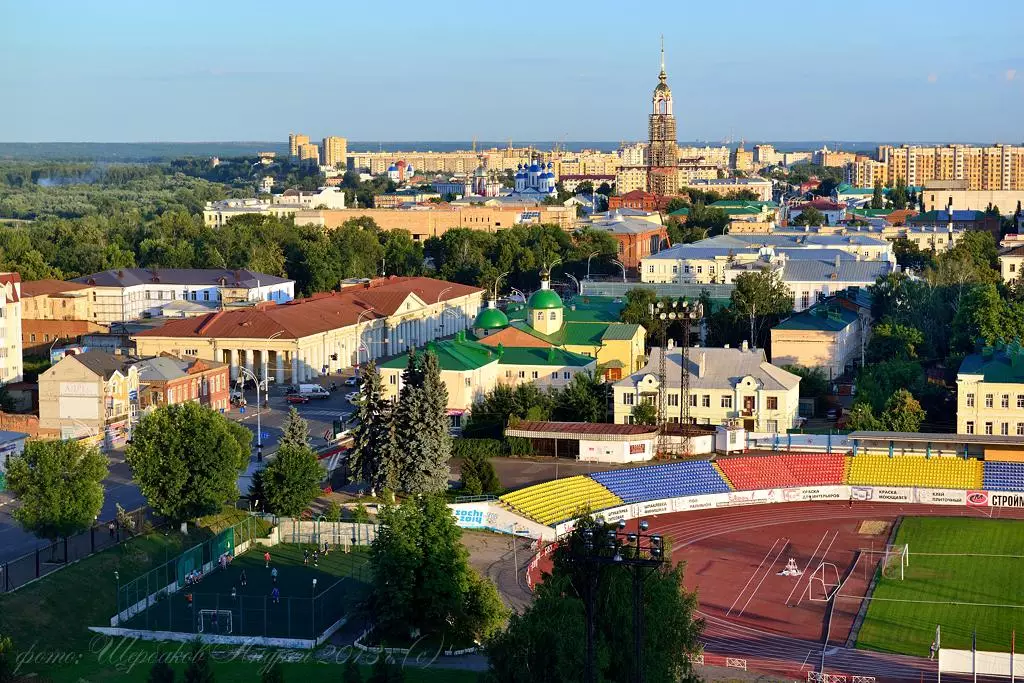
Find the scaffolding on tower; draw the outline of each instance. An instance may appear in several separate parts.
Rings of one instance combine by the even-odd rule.
[[[658,457],[669,457],[669,448],[668,427],[671,421],[668,415],[667,395],[668,391],[668,327],[677,320],[681,323],[683,330],[680,365],[679,420],[683,442],[682,455],[687,456],[692,454],[690,427],[690,380],[689,361],[690,341],[693,323],[702,319],[703,309],[701,302],[691,303],[685,298],[680,299],[663,300],[649,306],[649,314],[660,322],[660,344],[658,378],[659,384],[657,406],[658,442],[657,451]]]

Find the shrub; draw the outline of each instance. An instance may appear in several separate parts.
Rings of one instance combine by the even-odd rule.
[[[325,516],[326,521],[333,522],[337,522],[341,521],[341,507],[337,501],[331,500],[329,503],[324,516]]]
[[[508,437],[505,443],[506,447],[506,451],[509,456],[522,456],[533,454],[532,444],[530,440],[522,437]]]
[[[487,457],[500,457],[503,453],[503,442],[497,439],[487,439],[461,438],[453,440],[453,456],[462,458],[466,458],[478,454]]]

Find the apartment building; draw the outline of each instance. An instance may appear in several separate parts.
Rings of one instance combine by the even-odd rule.
[[[932,181],[964,180],[968,190],[1024,190],[1024,147],[1000,144],[983,147],[956,144],[944,146],[903,145],[898,147],[887,145],[880,146],[877,151],[877,160],[886,167],[884,184],[894,185],[902,181],[908,185],[920,186]],[[863,185],[868,183],[858,182],[852,184]]]
[[[289,133],[289,154],[291,158],[295,159],[299,158],[299,151],[302,146],[309,144],[310,140],[308,136],[303,134]]]
[[[1024,436],[1024,348],[1018,339],[1010,343],[984,347],[980,352],[968,355],[962,362],[957,375],[957,433],[966,434]]]
[[[323,137],[321,148],[322,158],[321,162],[323,165],[338,168],[345,168],[347,164],[347,139],[343,137],[333,136]]]
[[[0,385],[21,381],[23,377],[22,314],[21,291],[21,278],[17,272],[0,273]]]
[[[695,424],[720,425],[733,420],[740,420],[747,431],[779,433],[797,426],[800,377],[768,363],[763,350],[748,347],[745,342],[741,348],[710,348],[696,347],[689,349],[687,366],[683,367],[683,349],[669,347],[666,358],[665,388],[665,417],[671,424],[680,422],[682,411],[681,401],[689,401],[689,417]],[[659,377],[661,348],[653,347],[646,366],[639,371],[613,384],[614,402],[614,422],[618,424],[632,424],[634,407],[646,402],[657,407],[662,388]],[[689,374],[689,397],[681,397],[683,371]]]
[[[89,287],[92,322],[106,323],[125,322],[163,315],[163,306],[176,301],[190,301],[208,306],[212,310],[225,305],[246,302],[270,301],[283,303],[294,298],[294,281],[279,277],[246,270],[208,269],[160,269],[131,268],[103,271],[71,280]]]

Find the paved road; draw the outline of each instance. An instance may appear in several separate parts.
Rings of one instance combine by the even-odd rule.
[[[132,479],[130,469],[124,460],[124,451],[115,451],[108,454],[110,473],[105,482],[105,502],[99,518],[103,520],[114,518],[116,503],[129,510],[145,505],[145,500]],[[296,407],[309,424],[313,446],[325,445],[324,431],[331,428],[333,420],[342,415],[351,414],[355,409],[343,398],[349,387],[340,386],[329,399],[312,401]],[[13,498],[9,493],[0,493],[0,563],[32,552],[38,547],[44,547],[49,544],[22,530],[20,526],[10,515]],[[259,419],[262,431],[268,436],[263,441],[265,454],[275,449],[290,406],[285,402],[283,390],[275,390],[270,394],[269,409],[260,409]],[[248,391],[247,398],[250,407],[243,413],[236,408],[227,413],[228,417],[241,423],[253,431],[253,455],[246,471],[239,479],[239,488],[243,494],[247,492],[252,472],[261,466],[255,456],[257,413],[255,391]]]

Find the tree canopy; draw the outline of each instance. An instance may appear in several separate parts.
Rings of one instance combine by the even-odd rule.
[[[125,456],[142,493],[156,512],[176,521],[184,521],[219,510],[221,506],[238,498],[237,478],[249,463],[251,432],[243,426],[229,420],[214,410],[192,402],[161,407],[143,416],[135,430]]]
[[[11,459],[7,472],[8,485],[19,498],[20,505],[13,510],[13,517],[27,530],[50,540],[71,535],[89,528],[101,511],[104,499],[103,481],[108,474],[107,459],[95,448],[74,440],[46,441],[31,440],[27,443],[22,454]]]
[[[278,516],[298,517],[321,492],[320,484],[324,477],[325,473],[318,460],[316,455],[310,447],[287,443],[279,446],[273,457],[260,474],[266,508]]]

